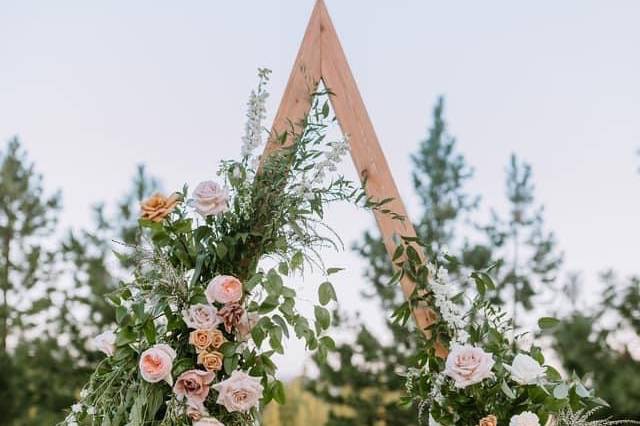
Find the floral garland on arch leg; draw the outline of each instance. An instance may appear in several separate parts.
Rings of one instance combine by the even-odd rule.
[[[574,375],[566,379],[551,366],[545,364],[545,357],[541,348],[534,343],[529,333],[515,334],[507,315],[484,298],[487,290],[496,289],[489,270],[473,272],[468,278],[476,284],[477,292],[475,297],[466,299],[449,277],[448,268],[460,269],[457,259],[447,254],[433,262],[423,263],[415,250],[420,247],[420,240],[403,238],[396,257],[399,272],[393,277],[397,282],[404,273],[409,274],[416,284],[416,289],[408,302],[395,313],[397,321],[405,324],[409,318],[411,306],[426,304],[434,309],[438,318],[429,329],[436,339],[427,340],[420,334],[421,343],[415,364],[407,373],[405,403],[417,405],[419,422],[433,426],[495,426],[499,425],[520,426],[598,426],[640,423],[626,420],[592,419],[599,409],[607,404]],[[541,329],[554,327],[558,321],[552,318],[541,318],[538,323]],[[441,341],[450,348],[444,359],[433,341]]]
[[[284,403],[284,386],[275,378],[276,368],[271,356],[284,353],[283,339],[295,334],[323,359],[335,343],[326,333],[332,318],[326,305],[337,298],[329,280],[321,284],[312,320],[298,312],[296,291],[285,284],[285,276],[301,272],[306,264],[324,269],[318,248],[341,245],[321,222],[327,203],[343,200],[354,201],[366,198],[361,187],[335,174],[335,164],[347,151],[346,140],[325,140],[331,120],[327,92],[314,93],[311,111],[302,124],[299,134],[289,133],[277,136],[281,142],[292,142],[267,158],[258,174],[254,152],[262,143],[268,70],[259,70],[259,86],[251,95],[240,161],[223,161],[219,173],[220,180],[199,183],[191,195],[186,187],[181,192],[168,196],[156,194],[141,204],[140,225],[148,243],[119,255],[132,257],[135,269],[132,279],[107,297],[116,312],[117,329],[106,331],[95,338],[95,346],[105,354],[63,424],[71,426],[86,425],[114,426],[127,425],[215,426],[256,424],[260,406],[272,400]],[[327,276],[338,270],[330,268],[325,271]]]

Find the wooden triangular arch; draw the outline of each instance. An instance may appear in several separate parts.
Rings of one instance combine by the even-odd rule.
[[[323,0],[317,0],[314,8],[272,127],[272,136],[290,130],[291,123],[299,123],[309,111],[311,107],[310,93],[315,89],[321,80],[335,95],[329,97],[343,134],[348,135],[352,159],[359,175],[367,180],[367,195],[378,200],[393,198],[385,207],[408,220],[396,220],[389,215],[374,211],[375,217],[389,255],[392,256],[396,248],[394,235],[415,236],[415,230],[409,219],[404,205],[379,142],[332,22]],[[414,309],[414,317],[419,328],[424,331],[435,319],[432,309]],[[408,298],[413,293],[415,285],[409,278],[402,278],[401,285],[404,295]],[[263,160],[272,152],[283,146],[274,137],[268,142],[263,155]]]

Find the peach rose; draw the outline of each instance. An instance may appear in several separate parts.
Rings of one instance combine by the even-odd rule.
[[[215,351],[209,352],[203,351],[198,354],[197,362],[203,366],[206,370],[211,372],[216,371],[220,371],[223,366],[223,354],[219,352]]]
[[[196,329],[213,329],[221,322],[217,314],[217,309],[211,305],[205,304],[196,304],[183,312],[183,319],[189,328]]]
[[[491,370],[495,362],[491,353],[484,352],[481,348],[468,345],[453,345],[451,351],[447,356],[444,374],[454,379],[456,387],[460,388],[464,388],[470,385],[478,383],[492,375]]]
[[[497,426],[497,417],[493,415],[489,415],[481,419],[479,423],[479,426]]]
[[[226,340],[223,334],[220,330],[216,329],[212,330],[211,331],[211,336],[212,340],[211,347],[215,349],[219,349],[225,342]]]
[[[228,210],[228,200],[229,196],[228,191],[217,183],[212,181],[205,181],[197,185],[194,191],[193,205],[196,211],[204,217],[216,215],[223,213]]]
[[[139,366],[140,372],[144,380],[150,383],[156,383],[164,380],[170,385],[174,382],[171,375],[172,363],[176,356],[175,351],[169,346],[165,344],[156,344],[142,353],[139,362]]]
[[[223,304],[239,302],[242,298],[243,294],[243,285],[237,278],[227,275],[218,275],[208,285],[205,291],[206,297],[210,304],[215,302]]]
[[[211,347],[213,343],[213,330],[203,329],[199,329],[191,332],[189,336],[189,343],[195,347],[197,352],[205,351]]]
[[[173,390],[179,400],[183,400],[185,398],[195,404],[202,404],[206,399],[210,390],[209,386],[215,377],[215,373],[192,369],[181,374],[176,381]]]
[[[219,393],[216,403],[224,406],[228,412],[245,412],[258,405],[259,400],[262,398],[263,388],[259,378],[250,376],[246,373],[241,371],[233,371],[231,377],[213,386]]]
[[[168,197],[166,197],[159,193],[157,193],[141,203],[141,211],[140,216],[144,219],[150,220],[154,222],[159,222],[172,212],[181,199],[179,194],[175,193]]]

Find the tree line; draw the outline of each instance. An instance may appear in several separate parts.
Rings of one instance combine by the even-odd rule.
[[[114,313],[106,298],[131,269],[127,259],[113,255],[113,240],[129,245],[139,242],[137,219],[139,202],[161,187],[157,179],[150,177],[142,166],[136,171],[130,188],[115,205],[94,205],[92,225],[85,229],[63,230],[57,222],[63,211],[63,193],[47,191],[44,181],[17,138],[13,138],[0,150],[0,372],[0,425],[22,426],[54,424],[63,418],[62,410],[73,404],[99,357],[87,342],[95,334],[115,324]],[[612,270],[606,270],[598,277],[603,289],[598,299],[586,308],[575,303],[585,288],[580,273],[565,274],[562,268],[563,254],[554,234],[545,225],[544,208],[536,199],[532,166],[513,154],[506,163],[504,196],[508,209],[493,209],[485,222],[476,219],[484,201],[466,189],[475,172],[460,150],[446,123],[444,99],[436,101],[428,133],[411,157],[413,186],[422,208],[414,227],[422,239],[429,242],[428,256],[437,256],[447,249],[461,260],[453,274],[459,278],[461,292],[467,290],[464,278],[471,270],[491,266],[498,285],[490,298],[511,312],[517,327],[526,329],[531,312],[541,301],[562,298],[570,308],[562,313],[561,322],[546,338],[566,372],[583,376],[611,404],[610,415],[640,419],[640,362],[633,358],[626,343],[640,335],[640,276],[620,277]],[[289,402],[282,407],[272,407],[265,417],[265,424],[297,425],[312,415],[329,425],[416,425],[415,408],[398,405],[403,383],[400,366],[408,365],[416,350],[414,333],[392,321],[391,315],[404,301],[399,287],[388,285],[392,272],[389,259],[377,232],[368,230],[352,248],[368,262],[363,274],[367,284],[362,296],[385,312],[387,336],[377,336],[355,312],[337,312],[337,328],[350,332],[352,338],[342,341],[330,356],[330,362],[314,361],[319,372],[316,378],[302,378],[292,382]]]

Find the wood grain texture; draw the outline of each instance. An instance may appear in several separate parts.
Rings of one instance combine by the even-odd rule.
[[[414,237],[416,233],[408,215],[379,142],[327,9],[323,0],[317,0],[296,59],[272,128],[272,135],[267,145],[262,160],[281,145],[275,141],[275,136],[290,129],[292,123],[299,123],[309,111],[311,106],[310,94],[321,80],[335,95],[331,97],[331,102],[343,134],[348,137],[352,159],[360,177],[367,180],[367,194],[375,200],[393,198],[385,207],[408,219],[402,221],[380,212],[374,212],[387,252],[392,256],[396,248],[394,236],[399,235]],[[412,311],[417,325],[427,336],[431,336],[427,329],[436,319],[434,311],[425,305]],[[408,298],[414,293],[415,285],[409,278],[405,278],[400,282],[404,296]]]

